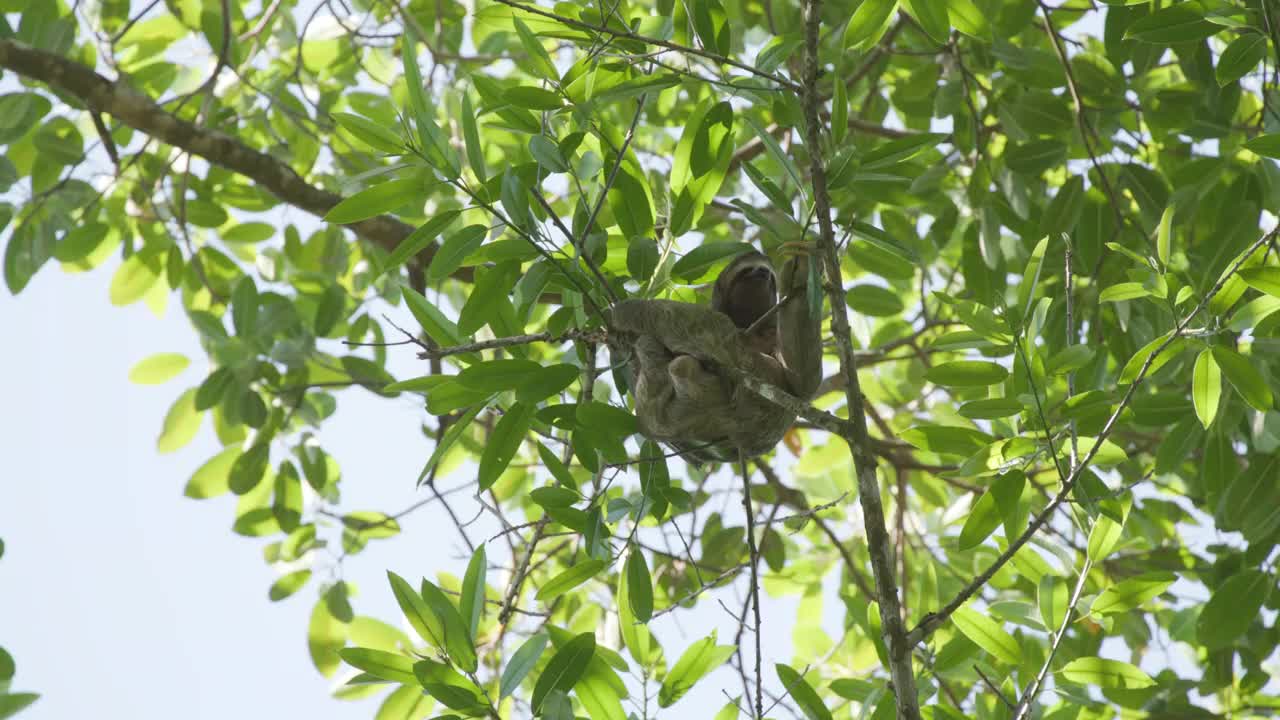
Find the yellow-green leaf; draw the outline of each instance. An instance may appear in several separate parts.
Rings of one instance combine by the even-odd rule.
[[[1003,662],[1013,665],[1021,664],[1021,650],[1016,640],[1003,629],[999,623],[987,615],[978,612],[967,606],[958,609],[952,616],[953,621],[959,631],[978,646]]]
[[[134,365],[129,372],[129,381],[138,384],[161,384],[181,373],[191,363],[186,356],[179,353],[158,353],[145,358]]]
[[[186,445],[194,437],[200,426],[204,413],[195,409],[195,400],[196,388],[191,388],[184,392],[173,404],[165,417],[160,435],[157,441],[157,450],[161,453],[172,452]]]
[[[1206,348],[1198,355],[1193,372],[1193,390],[1192,397],[1196,413],[1203,427],[1208,428],[1212,423],[1218,411],[1221,395],[1221,372],[1211,350]]]
[[[1212,351],[1215,360],[1228,381],[1252,408],[1262,412],[1268,412],[1273,407],[1273,393],[1267,382],[1246,357],[1225,347],[1215,346]]]
[[[1057,673],[1071,682],[1113,689],[1139,689],[1155,685],[1154,680],[1137,667],[1125,662],[1095,657],[1076,658]]]
[[[414,202],[422,203],[426,195],[426,187],[422,180],[415,177],[389,180],[365,189],[339,202],[326,213],[323,219],[327,222],[342,224],[352,223],[394,210]]]

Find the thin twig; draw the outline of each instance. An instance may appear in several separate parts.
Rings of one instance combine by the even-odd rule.
[[[750,562],[750,592],[753,608],[755,655],[755,707],[757,720],[764,720],[763,698],[761,632],[761,623],[758,570],[759,552],[755,537],[754,513],[750,492],[750,473],[748,469],[745,456],[740,453],[739,462],[743,485],[743,502],[746,513],[746,528]]]

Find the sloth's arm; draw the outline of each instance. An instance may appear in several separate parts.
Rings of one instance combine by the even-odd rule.
[[[786,373],[790,391],[801,399],[807,400],[812,398],[822,380],[822,359],[821,316],[815,317],[810,316],[807,296],[808,288],[807,256],[794,256],[787,261],[783,268],[780,280],[780,293],[784,306],[778,310],[778,340],[780,353],[786,367]]]

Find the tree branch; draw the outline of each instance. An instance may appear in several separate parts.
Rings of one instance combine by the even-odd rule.
[[[819,248],[825,263],[832,316],[832,332],[835,337],[842,375],[846,378],[846,394],[849,418],[844,436],[853,456],[871,561],[882,621],[882,633],[886,644],[898,718],[906,720],[921,718],[912,666],[911,647],[908,643],[900,606],[896,579],[894,575],[891,542],[887,532],[876,474],[876,456],[867,428],[846,307],[821,146],[820,100],[817,88],[821,23],[821,0],[809,0],[805,5],[805,54],[802,101],[805,121],[805,143],[810,162],[814,206],[819,228]]]
[[[112,81],[88,67],[56,54],[37,49],[13,39],[0,39],[0,66],[26,78],[44,82],[52,88],[80,100],[92,111],[107,113],[128,126],[191,154],[250,178],[284,202],[322,218],[343,197],[312,185],[286,164],[223,133],[198,127],[165,110],[152,99],[123,81]],[[345,225],[361,236],[389,252],[413,231],[413,227],[389,215],[380,215]],[[473,277],[470,267],[458,269],[452,276],[467,282]],[[437,247],[431,245],[420,254],[423,265],[429,263]]]

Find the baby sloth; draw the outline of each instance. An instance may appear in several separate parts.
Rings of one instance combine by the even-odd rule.
[[[634,335],[635,407],[641,432],[654,441],[667,442],[694,462],[730,461],[765,453],[777,445],[796,417],[733,380],[725,366],[735,366],[806,401],[812,398],[822,378],[820,320],[810,316],[805,298],[809,279],[801,258],[793,257],[785,264],[780,278],[784,306],[751,333],[747,331],[778,302],[779,280],[768,258],[758,251],[738,256],[719,275],[714,286],[710,307],[668,300],[626,300],[612,308],[613,329]]]

